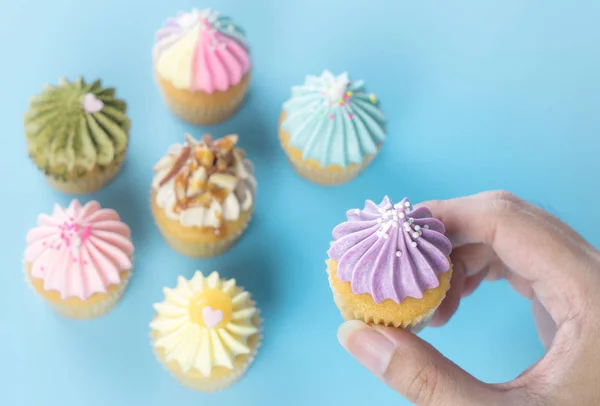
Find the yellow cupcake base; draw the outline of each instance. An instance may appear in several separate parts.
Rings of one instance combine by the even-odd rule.
[[[262,341],[262,335],[260,332],[250,337],[248,343],[250,350],[249,354],[238,355],[233,362],[233,369],[229,369],[221,366],[214,367],[208,377],[195,369],[184,372],[180,366],[176,361],[166,361],[166,355],[164,350],[155,346],[156,336],[156,332],[150,332],[151,344],[157,359],[161,364],[179,383],[187,388],[203,392],[215,392],[226,388],[236,383],[240,378],[244,376],[254,359]],[[253,320],[255,325],[259,326],[262,323],[258,315]]]
[[[233,247],[247,227],[252,217],[253,208],[240,213],[239,219],[235,221],[225,221],[219,236],[215,234],[215,229],[210,227],[187,227],[182,225],[179,220],[175,220],[168,217],[164,209],[160,208],[156,201],[156,194],[153,190],[151,198],[151,205],[153,214],[157,225],[166,242],[176,251],[186,256],[194,258],[206,258],[221,255]]]
[[[324,168],[320,164],[317,160],[304,160],[302,156],[302,152],[297,148],[290,146],[291,135],[280,126],[287,116],[284,110],[281,114],[279,124],[279,136],[282,147],[287,156],[292,166],[298,174],[307,180],[325,186],[332,186],[346,183],[358,176],[371,162],[377,154],[367,155],[361,164],[351,164],[344,168],[338,165],[330,165]]]
[[[400,304],[388,299],[378,304],[373,300],[372,296],[366,293],[360,294],[352,293],[350,282],[343,281],[337,277],[337,262],[330,259],[326,261],[330,285],[333,293],[335,302],[345,320],[361,320],[369,324],[389,326],[406,329],[415,332],[420,331],[429,321],[444,298],[449,288],[453,270],[452,266],[448,271],[438,276],[440,284],[437,288],[426,290],[421,299],[408,297]]]
[[[85,194],[92,193],[99,190],[109,183],[118,173],[121,169],[123,160],[119,160],[119,161],[101,169],[99,167],[89,172],[84,176],[80,178],[63,180],[56,178],[51,175],[46,175],[47,182],[55,189],[61,192],[71,194]]]
[[[250,73],[246,73],[243,77],[240,83],[231,87],[225,91],[216,91],[212,93],[207,93],[203,91],[199,91],[193,92],[189,90],[175,88],[170,81],[163,79],[157,74],[157,80],[165,103],[172,113],[181,119],[189,123],[197,125],[207,125],[216,124],[224,121],[236,112],[242,103],[249,87],[250,77]]]
[[[33,291],[45,301],[51,309],[62,316],[74,319],[90,319],[99,317],[107,313],[114,308],[123,295],[129,282],[132,273],[131,270],[121,271],[120,276],[121,282],[118,284],[111,285],[106,293],[95,293],[86,300],[73,297],[62,299],[59,292],[55,290],[48,291],[44,290],[43,284],[43,280],[35,278],[31,275],[31,263],[25,263],[25,274],[26,280]]]

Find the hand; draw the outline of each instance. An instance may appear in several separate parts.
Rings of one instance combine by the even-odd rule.
[[[556,218],[506,192],[486,192],[477,195],[445,201],[423,202],[445,225],[454,248],[452,255],[455,270],[450,290],[430,324],[443,325],[455,312],[461,298],[473,292],[484,279],[506,279],[517,292],[531,299],[537,327],[542,341],[549,349],[543,358],[511,382],[499,384],[484,384],[457,366],[416,335],[394,328],[370,327],[360,321],[348,321],[340,327],[338,334],[341,344],[365,366],[389,385],[417,405],[600,405],[600,253],[573,230]]]

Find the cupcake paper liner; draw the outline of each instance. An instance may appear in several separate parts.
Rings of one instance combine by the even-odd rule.
[[[114,178],[120,170],[123,164],[124,159],[117,164],[110,165],[104,170],[96,175],[75,180],[62,180],[49,175],[46,176],[46,180],[52,187],[61,192],[71,194],[86,194],[94,192],[102,188]]]
[[[25,262],[23,269],[25,276],[25,280],[32,291],[46,303],[52,310],[61,315],[68,318],[83,320],[84,319],[91,319],[99,317],[107,313],[115,307],[124,294],[131,278],[132,274],[131,270],[128,271],[126,276],[115,290],[108,295],[100,302],[92,306],[82,308],[80,307],[71,307],[65,304],[48,300],[36,290],[32,283],[30,274],[29,274],[27,265]]]
[[[193,92],[186,90],[174,89],[170,83],[163,80],[155,72],[155,77],[162,95],[165,104],[174,115],[187,122],[196,125],[210,125],[219,123],[224,121],[236,112],[241,105],[248,91],[250,79],[250,72],[246,74],[240,83],[219,94],[220,97],[211,98],[214,96],[203,92],[198,92],[199,96],[194,96]]]
[[[375,156],[373,155],[366,157],[362,164],[354,167],[339,170],[335,172],[317,169],[305,162],[293,160],[288,153],[287,155],[291,164],[297,173],[305,179],[321,185],[328,186],[340,185],[348,182],[352,180],[356,177],[368,166]]]
[[[210,108],[200,108],[183,104],[163,93],[163,97],[166,105],[173,114],[179,118],[189,123],[196,125],[210,125],[219,123],[224,121],[235,113],[243,102],[246,93],[244,93],[233,99],[226,105],[222,107]]]
[[[402,312],[398,304],[398,313],[388,312],[371,312],[372,305],[367,306],[367,311],[364,305],[353,303],[353,298],[357,296],[345,293],[338,292],[334,286],[335,282],[339,282],[330,267],[328,266],[327,270],[329,277],[330,286],[332,290],[335,303],[345,320],[361,320],[368,324],[381,325],[400,328],[417,333],[421,331],[429,322],[442,301],[443,297],[438,301],[429,306],[419,314],[409,318],[401,316]],[[452,268],[444,275],[449,280],[452,274]]]
[[[191,243],[187,240],[183,240],[178,236],[168,230],[156,216],[155,210],[163,210],[153,201],[154,197],[151,192],[150,203],[155,223],[168,245],[173,249],[183,255],[193,258],[208,258],[220,255],[231,249],[238,241],[246,230],[252,219],[254,207],[251,208],[247,220],[238,231],[228,236],[213,243],[208,243],[201,241],[195,241]]]
[[[263,337],[261,326],[255,344],[251,347],[251,351],[249,355],[242,364],[231,370],[230,373],[217,379],[212,379],[208,378],[202,379],[195,379],[184,374],[169,367],[161,353],[157,349],[155,345],[155,338],[151,331],[150,335],[151,345],[157,360],[166,371],[181,385],[190,389],[207,393],[219,391],[231,386],[240,380],[246,373],[253,362],[260,347],[261,348]],[[257,325],[262,326],[262,319],[259,317],[257,321]]]

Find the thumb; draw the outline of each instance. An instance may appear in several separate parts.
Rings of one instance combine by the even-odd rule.
[[[462,406],[477,405],[513,404],[509,398],[509,393],[479,381],[445,357],[430,345],[415,335],[400,329],[381,327],[370,327],[361,321],[354,320],[343,323],[338,331],[338,338],[343,347],[349,352],[362,364],[391,387],[415,404],[424,406],[431,405],[441,406],[446,405],[458,405]]]

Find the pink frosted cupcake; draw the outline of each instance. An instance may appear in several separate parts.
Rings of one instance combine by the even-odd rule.
[[[38,219],[38,225],[27,233],[27,247],[25,253],[25,270],[27,279],[36,293],[44,299],[52,309],[64,316],[79,319],[86,319],[100,316],[111,310],[122,296],[131,275],[134,248],[131,241],[129,227],[121,221],[116,211],[109,209],[102,209],[98,202],[92,201],[82,207],[77,200],[73,200],[67,209],[55,204],[52,216],[41,214]]]
[[[166,23],[157,33],[153,54],[155,75],[167,106],[180,118],[193,124],[213,124],[223,121],[233,114],[243,101],[249,85],[251,64],[248,45],[243,30],[229,18],[211,10],[194,10],[188,13],[180,13],[177,17],[168,19]]]

